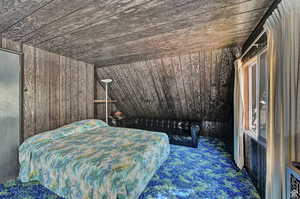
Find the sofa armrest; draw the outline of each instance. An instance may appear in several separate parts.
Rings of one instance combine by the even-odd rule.
[[[192,122],[191,125],[191,133],[193,145],[196,149],[198,145],[198,140],[200,135],[201,127],[201,123],[197,122]]]

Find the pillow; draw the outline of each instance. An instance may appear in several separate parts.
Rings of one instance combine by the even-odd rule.
[[[108,127],[109,125],[104,122],[105,121],[100,120],[90,119],[91,120],[86,120],[78,121],[71,123],[62,127],[62,130],[72,130],[77,133],[84,133],[84,132],[98,128]]]
[[[42,139],[43,140],[56,139],[70,135],[76,133],[84,133],[91,130],[98,128],[108,127],[110,125],[107,125],[104,121],[100,120],[99,120],[89,119],[91,120],[86,120],[78,121],[68,124],[59,128],[41,133],[31,137],[25,140],[24,143],[34,142]]]
[[[107,127],[110,125],[107,125],[104,121],[100,120],[81,120],[83,121],[78,121],[53,130],[47,131],[31,137],[27,139],[23,142],[19,148],[19,151],[22,152],[23,156],[19,156],[19,159],[21,163],[26,157],[30,157],[29,155],[31,151],[36,149],[37,151],[40,145],[41,146],[45,144],[50,143],[54,140],[62,138],[67,136],[70,135],[78,133],[84,133],[94,129]],[[26,155],[23,154],[28,154]]]

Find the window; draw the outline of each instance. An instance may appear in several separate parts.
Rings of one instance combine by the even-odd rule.
[[[256,139],[265,142],[266,138],[267,123],[268,109],[268,71],[266,57],[266,50],[264,50],[255,57],[249,61],[245,65],[245,76],[244,80],[246,84],[245,93],[245,99],[247,107],[245,108],[246,116],[246,120],[247,124],[245,126],[246,132]]]
[[[250,121],[249,126],[250,130],[255,131],[257,124],[257,119],[258,121],[257,115],[258,117],[257,110],[257,104],[256,100],[257,96],[257,89],[256,87],[258,82],[257,73],[257,65],[256,61],[255,61],[248,66],[249,76],[249,123]]]
[[[259,133],[262,138],[266,139],[267,122],[268,112],[268,83],[269,79],[268,76],[267,59],[266,61],[267,55],[266,57],[266,52],[267,51],[263,52],[259,58],[259,62],[260,66],[259,75],[260,79],[259,84],[259,123]]]

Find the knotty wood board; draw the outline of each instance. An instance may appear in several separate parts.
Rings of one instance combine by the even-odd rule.
[[[0,2],[0,31],[4,37],[43,49],[99,66],[120,64],[159,58],[163,56],[169,56],[192,52],[197,52],[203,48],[218,48],[238,45],[242,46],[262,18],[268,8],[275,0],[184,0],[160,0],[118,1],[88,0],[84,1],[76,0],[71,1],[55,0],[26,0],[22,1],[12,0]]]
[[[85,63],[36,48],[6,39],[2,38],[0,41],[1,47],[11,50],[23,52],[24,83],[23,90],[24,97],[23,112],[24,115],[23,120],[24,126],[23,135],[25,139],[36,134],[49,130],[80,119],[94,118],[94,65]]]
[[[203,49],[198,52],[176,56],[144,61],[129,64],[115,65],[106,67],[98,68],[96,74],[98,79],[110,78],[114,81],[110,84],[110,89],[109,93],[118,108],[129,116],[136,117],[143,117],[173,119],[181,119],[215,121],[229,122],[232,112],[232,104],[234,72],[233,62],[235,58],[233,54],[235,49],[227,48],[225,49]]]

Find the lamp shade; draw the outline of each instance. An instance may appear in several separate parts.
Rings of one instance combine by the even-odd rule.
[[[111,83],[112,81],[112,79],[105,79],[101,80],[103,83]]]

